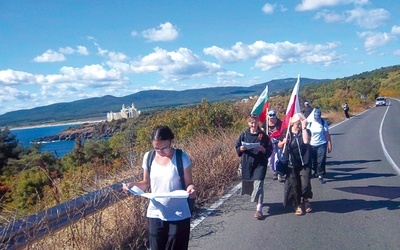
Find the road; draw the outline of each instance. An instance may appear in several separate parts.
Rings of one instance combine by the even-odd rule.
[[[265,188],[264,213],[268,216],[263,220],[257,220],[253,217],[255,209],[248,196],[238,195],[239,184],[225,201],[202,220],[193,221],[195,226],[192,230],[189,246],[190,250],[239,249],[316,249],[320,250],[327,249],[400,249],[400,172],[398,168],[400,164],[400,134],[397,130],[400,126],[400,100],[390,99],[387,107],[375,107],[333,126],[330,128],[333,144],[333,151],[328,154],[326,184],[320,184],[316,178],[312,179],[314,197],[311,201],[313,211],[303,216],[295,216],[293,208],[282,207],[283,193],[283,184],[272,180],[271,170],[267,173]]]

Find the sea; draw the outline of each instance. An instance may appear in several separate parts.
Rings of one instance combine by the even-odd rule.
[[[32,140],[40,138],[46,136],[56,135],[66,129],[70,127],[77,126],[81,124],[61,124],[63,125],[42,126],[38,127],[18,128],[14,129],[10,129],[10,132],[16,135],[16,139],[20,142],[26,147],[29,147]],[[74,144],[74,140],[71,141],[59,141],[45,142],[41,143],[43,147],[42,146],[41,152],[48,151],[52,152],[58,159],[69,153],[73,150]]]

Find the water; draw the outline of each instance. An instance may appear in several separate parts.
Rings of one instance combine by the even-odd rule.
[[[69,127],[80,125],[78,124],[71,124],[67,125],[59,125],[40,127],[29,128],[17,129],[11,129],[10,132],[16,135],[16,139],[21,142],[25,147],[29,147],[31,141],[35,139],[47,136],[55,135],[66,129]],[[55,142],[42,143],[42,148],[40,152],[49,151],[55,155],[60,158],[72,151],[74,145],[74,141],[53,141]]]

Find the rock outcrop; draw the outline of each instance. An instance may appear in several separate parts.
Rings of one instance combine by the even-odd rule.
[[[89,124],[85,124],[78,126],[70,127],[67,129],[56,135],[47,136],[35,139],[35,140],[31,141],[35,143],[58,141],[67,141],[79,139],[80,140],[108,138],[117,132],[122,131],[121,121],[117,123],[101,122],[103,123]]]

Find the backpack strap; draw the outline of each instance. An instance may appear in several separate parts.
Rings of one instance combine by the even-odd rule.
[[[149,175],[150,178],[150,174],[152,162],[153,161],[155,156],[155,152],[154,149],[151,149],[148,154],[147,161],[147,167]]]
[[[179,175],[181,181],[182,189],[185,190],[186,190],[186,187],[184,177],[183,161],[182,158],[182,150],[180,149],[176,149],[176,155],[177,167]]]
[[[181,181],[181,185],[183,190],[186,190],[185,182],[184,177],[184,173],[182,155],[182,150],[180,149],[175,149],[176,151],[176,156],[177,168],[179,176]],[[151,149],[148,154],[147,161],[147,167],[149,175],[150,178],[151,165],[155,157],[155,153],[154,149]]]

